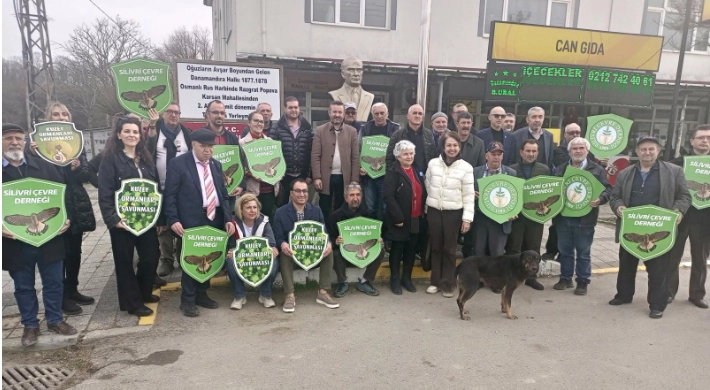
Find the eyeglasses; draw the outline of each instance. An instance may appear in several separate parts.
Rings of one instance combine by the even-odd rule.
[[[307,194],[308,192],[308,190],[306,189],[292,189],[291,191],[297,194]]]
[[[356,115],[356,111],[354,110],[348,110],[344,112],[346,113],[344,114],[349,115]]]
[[[170,115],[176,115],[176,116],[181,114],[181,112],[180,111],[172,110],[166,110],[166,113]]]
[[[225,116],[226,114],[226,112],[225,111],[221,111],[213,110],[214,111],[209,111],[211,114],[216,115],[221,115]]]
[[[581,131],[569,131],[567,132],[566,133],[566,134],[573,135],[580,135],[581,133]]]
[[[710,141],[710,136],[696,136],[692,138],[696,140],[706,141]]]
[[[253,120],[251,121],[257,124],[262,124],[266,123],[262,120]]]
[[[502,119],[506,117],[506,114],[492,114],[490,115],[497,119]]]

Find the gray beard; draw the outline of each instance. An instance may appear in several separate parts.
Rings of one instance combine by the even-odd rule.
[[[7,151],[9,152],[4,152],[3,155],[7,160],[14,161],[22,161],[24,158],[24,152],[22,151]]]

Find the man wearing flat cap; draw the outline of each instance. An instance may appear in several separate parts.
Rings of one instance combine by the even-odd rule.
[[[14,283],[14,294],[21,316],[21,322],[24,327],[21,344],[26,347],[36,344],[39,333],[38,300],[35,285],[36,268],[41,276],[43,297],[48,330],[63,335],[72,335],[77,333],[76,329],[64,321],[62,307],[65,247],[64,239],[59,235],[37,247],[18,240],[14,235],[2,228],[2,269],[8,271]],[[25,131],[20,126],[12,124],[2,124],[2,151],[3,157],[2,180],[3,184],[25,178],[35,178],[64,184],[65,179],[60,170],[55,166],[30,153],[25,153]],[[70,221],[67,219],[59,234],[63,234],[69,227]]]
[[[229,206],[229,199],[224,181],[221,163],[212,158],[215,141],[215,133],[203,128],[191,133],[192,151],[176,157],[169,162],[165,184],[164,197],[165,204],[164,208],[167,224],[178,237],[182,237],[185,229],[207,226],[226,231],[227,235],[233,240],[234,227]],[[182,288],[180,309],[185,316],[194,317],[200,314],[196,306],[213,309],[218,307],[218,303],[207,296],[210,281],[200,283],[183,272],[181,282]]]
[[[646,205],[654,205],[680,213],[678,224],[690,206],[691,200],[682,168],[671,163],[658,160],[658,156],[661,150],[661,144],[658,139],[652,136],[642,136],[637,143],[636,152],[639,157],[639,162],[624,169],[618,173],[609,204],[612,210],[618,217],[616,223],[616,242],[619,242],[619,236],[622,212],[625,208]],[[650,317],[656,319],[661,318],[669,301],[668,274],[671,252],[644,262],[648,276],[648,292],[647,299],[650,309]],[[634,295],[636,274],[639,259],[619,246],[619,271],[616,284],[617,294],[608,304],[616,306],[631,303]]]

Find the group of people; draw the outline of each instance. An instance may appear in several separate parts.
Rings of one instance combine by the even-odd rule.
[[[692,263],[690,301],[705,309],[705,263],[710,252],[710,229],[695,229],[707,213],[692,207],[680,160],[669,163],[658,160],[660,142],[652,136],[641,137],[636,147],[640,162],[621,172],[612,188],[602,164],[589,153],[590,146],[576,123],[565,126],[562,144],[555,145],[552,134],[541,127],[546,114],[540,106],[528,110],[527,126],[514,131],[515,116],[496,106],[489,112],[490,127],[477,132],[465,105],[455,105],[450,117],[442,112],[432,115],[433,131],[424,126],[424,108],[412,104],[402,127],[390,120],[386,104],[376,102],[371,109],[372,121],[357,123],[355,104],[332,101],[328,111],[330,121],[314,129],[301,114],[298,99],[287,97],[282,118],[272,120],[272,106],[263,102],[248,117],[248,125],[240,137],[224,129],[225,105],[217,99],[206,105],[206,126],[193,132],[180,124],[180,105],[172,102],[161,115],[151,109],[149,130],[144,132],[138,117],[119,116],[98,164],[98,180],[93,180],[85,158],[61,170],[26,151],[24,130],[16,125],[3,125],[3,182],[32,176],[83,188],[82,182],[91,181],[98,185],[101,214],[110,234],[116,273],[120,309],[141,317],[153,313],[144,303],[159,301],[151,291],[173,268],[185,229],[207,225],[227,232],[230,250],[239,237],[264,236],[273,250],[275,267],[260,288],[258,302],[265,307],[275,307],[271,286],[280,271],[286,293],[282,311],[294,313],[296,305],[293,276],[294,260],[287,236],[297,221],[310,220],[325,224],[329,239],[320,267],[317,303],[336,309],[349,287],[337,223],[360,215],[384,221],[381,239],[389,250],[390,288],[394,294],[417,291],[411,276],[417,256],[431,267],[431,279],[426,293],[454,297],[457,243],[461,243],[464,256],[517,254],[530,249],[540,253],[544,225],[518,215],[501,224],[480,213],[478,179],[501,173],[527,179],[540,175],[563,176],[568,166],[588,171],[606,188],[592,203],[592,211],[583,217],[556,216],[547,247],[548,252],[559,251],[561,274],[556,291],[574,287],[577,295],[586,295],[591,276],[591,248],[599,207],[608,203],[617,215],[625,208],[651,203],[683,214],[674,250],[645,263],[649,276],[648,300],[653,318],[659,318],[678,290],[678,266],[687,237],[691,240]],[[93,227],[81,221],[81,207],[70,210],[65,233],[38,248],[19,242],[3,229],[3,269],[10,269],[25,331],[22,345],[32,345],[38,333],[37,301],[34,289],[35,263],[43,279],[47,320],[50,328],[66,335],[75,330],[63,320],[60,301],[89,305],[91,299],[78,293],[76,286],[82,232]],[[243,145],[263,137],[280,141],[287,173],[274,186],[263,182],[245,169],[244,181],[228,194],[220,163],[212,157],[215,145]],[[114,195],[124,179],[145,178],[159,183],[164,205],[156,226],[137,237],[129,232],[115,208]],[[388,136],[385,176],[371,179],[360,166],[361,138],[374,135]],[[200,283],[183,272],[180,309],[185,316],[199,316],[199,308],[217,308],[219,304],[208,296],[209,281]],[[620,247],[620,268],[613,305],[628,303],[633,299],[637,258]],[[371,297],[380,294],[372,283],[385,255],[384,251],[366,269],[355,288]],[[233,287],[232,309],[239,310],[247,303],[245,287],[230,260],[226,270]],[[701,125],[692,134],[693,155],[707,155],[710,151],[710,125]],[[533,276],[525,284],[540,291],[544,288]],[[308,202],[313,190],[319,193],[319,205]],[[57,278],[59,263],[65,264],[65,278]],[[331,268],[338,278],[331,297]],[[138,252],[137,272],[133,267],[134,250]],[[73,204],[83,197],[77,195],[67,202]]]

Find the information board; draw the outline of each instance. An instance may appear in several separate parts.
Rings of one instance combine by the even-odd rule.
[[[651,107],[653,99],[653,88],[655,81],[655,75],[646,73],[594,68],[538,64],[506,63],[489,62],[487,67],[485,101],[587,104],[638,107]]]
[[[226,114],[225,121],[246,121],[249,113],[256,111],[258,103],[265,102],[271,105],[274,118],[280,118],[283,89],[283,72],[280,66],[271,66],[209,61],[199,61],[193,60],[189,62],[177,62],[176,67],[178,99],[181,107],[181,118],[203,120],[207,104],[214,99],[224,102]]]

